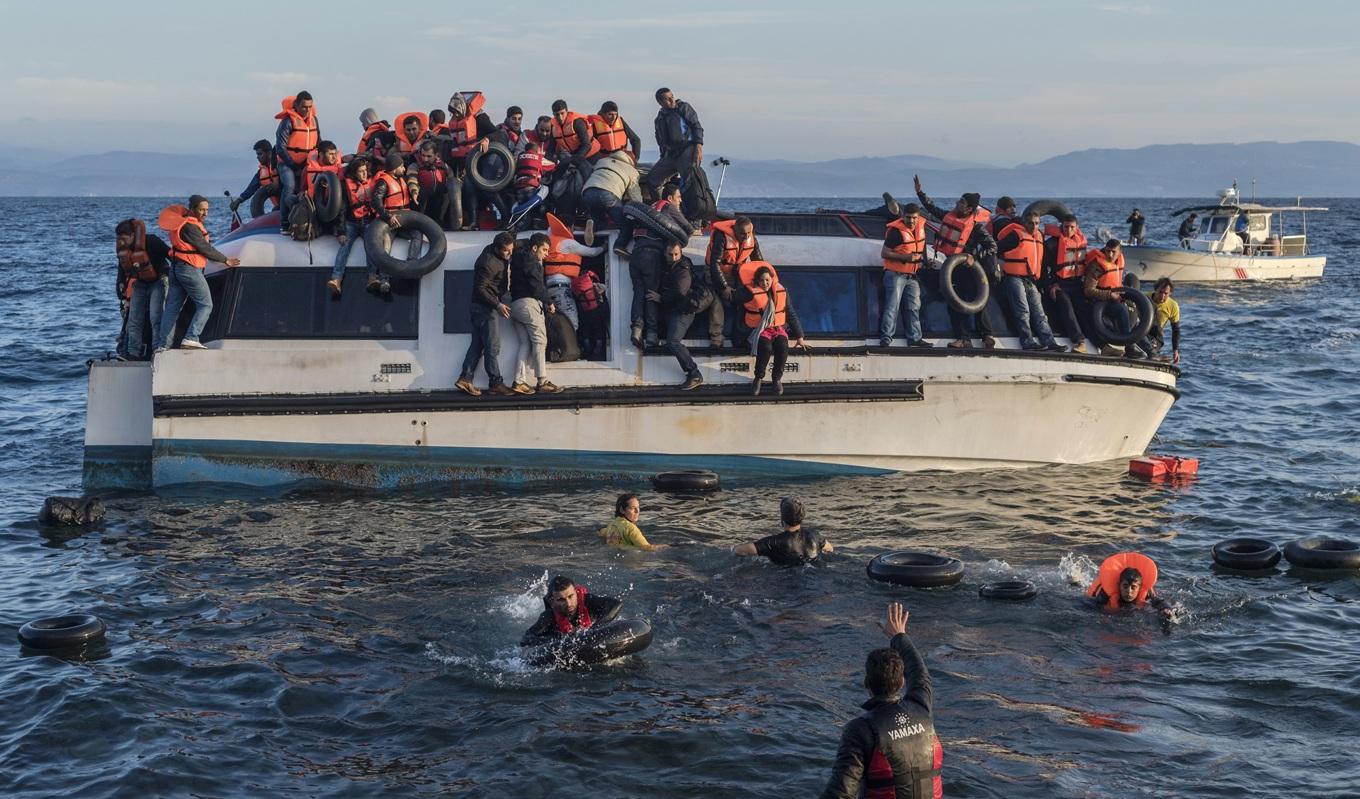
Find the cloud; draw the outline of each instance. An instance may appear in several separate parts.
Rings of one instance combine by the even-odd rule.
[[[1122,3],[1107,3],[1094,6],[1095,10],[1108,13],[1128,15],[1145,16],[1150,16],[1165,13],[1163,10],[1153,8],[1147,5],[1138,5]]]
[[[286,72],[253,72],[247,74],[251,80],[272,84],[299,84],[315,80],[314,76],[306,73],[284,71]]]
[[[372,97],[372,107],[377,108],[392,108],[409,109],[413,104],[412,98],[404,96],[384,96]]]
[[[22,76],[12,80],[13,86],[23,92],[47,95],[79,95],[83,96],[147,94],[152,93],[153,88],[144,83],[98,80],[82,78],[47,78],[31,76]]]

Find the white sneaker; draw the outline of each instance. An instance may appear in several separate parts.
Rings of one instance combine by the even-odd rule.
[[[197,341],[185,340],[181,342],[180,348],[188,350],[204,350],[208,347]]]

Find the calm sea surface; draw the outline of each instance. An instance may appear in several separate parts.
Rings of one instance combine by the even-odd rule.
[[[891,598],[907,602],[911,631],[936,679],[936,725],[945,747],[944,793],[951,797],[1244,796],[1360,796],[1360,578],[1285,570],[1252,579],[1213,571],[1208,547],[1226,536],[1360,535],[1360,200],[1315,201],[1335,210],[1309,218],[1314,248],[1331,256],[1323,281],[1178,289],[1184,320],[1184,394],[1162,427],[1153,449],[1201,458],[1200,479],[1175,490],[1126,479],[1124,464],[745,485],[700,500],[661,495],[632,482],[468,489],[457,484],[391,494],[302,485],[263,495],[225,487],[110,496],[108,521],[89,531],[43,530],[33,519],[45,495],[80,491],[86,360],[112,349],[119,319],[113,290],[112,225],[127,215],[153,219],[165,200],[135,199],[0,199],[0,387],[0,476],[0,794],[7,797],[340,796],[800,797],[816,795],[828,776],[841,725],[859,711],[863,654],[884,640],[873,624]],[[577,672],[548,672],[525,666],[513,645],[538,611],[546,575],[562,572],[625,601],[625,613],[651,619],[656,641],[642,656]],[[1129,547],[1151,554],[1163,569],[1159,590],[1189,610],[1169,631],[1144,614],[1106,615],[1083,608],[1079,593],[1102,556]],[[732,544],[776,530],[778,497],[796,493],[838,550],[819,567],[788,571],[731,557]],[[22,653],[14,635],[25,621],[74,609],[94,611],[109,623],[108,648],[82,661]],[[967,564],[963,583],[941,591],[894,590],[865,578],[864,562],[890,547],[952,553]],[[615,554],[594,538],[621,490],[641,492],[645,533],[671,548],[655,554]],[[1197,200],[1079,200],[1071,203],[1089,234],[1141,207],[1164,242],[1175,232],[1168,211]],[[1013,573],[1038,583],[1039,598],[1017,606],[979,599],[978,584]],[[878,200],[739,201],[751,211],[874,206]],[[209,228],[226,230],[220,203]]]

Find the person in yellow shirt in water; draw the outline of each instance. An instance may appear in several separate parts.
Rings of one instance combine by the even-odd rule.
[[[647,551],[655,551],[664,547],[664,545],[654,545],[648,542],[636,523],[640,515],[640,502],[637,494],[627,493],[619,496],[615,506],[615,517],[609,524],[598,531],[598,535],[608,544],[619,549],[637,548]]]

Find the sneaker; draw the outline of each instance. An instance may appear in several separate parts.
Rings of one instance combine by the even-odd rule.
[[[692,390],[702,385],[703,380],[700,374],[693,374],[688,376],[685,382],[679,386],[680,390]]]
[[[891,216],[896,217],[900,216],[901,212],[901,208],[899,203],[895,199],[890,192],[884,192],[882,196],[884,203],[886,209]]]
[[[879,347],[889,347],[891,344],[891,339],[887,338],[881,338],[879,341]]]
[[[342,288],[340,280],[336,279],[331,279],[326,282],[327,289],[329,289],[333,297],[340,297],[342,292]]]
[[[391,292],[391,287],[390,282],[386,279],[382,279],[379,284],[379,292],[383,295],[389,295]]]
[[[467,378],[460,378],[455,384],[455,388],[471,396],[476,397],[481,395],[481,391]]]
[[[1044,349],[1043,345],[1042,345],[1037,342],[1034,342],[1030,344],[1022,344],[1022,349],[1029,351],[1036,351]]]
[[[781,378],[776,380],[772,381],[772,386],[777,396],[778,395],[783,395],[784,391]]]
[[[495,383],[488,388],[487,393],[499,396],[513,396],[516,392],[502,383]]]
[[[154,355],[166,352],[167,348],[165,347],[158,347],[154,349],[153,354]]]
[[[720,337],[716,338],[711,338],[710,343],[711,348],[718,349],[722,349],[724,345],[724,339]]]
[[[540,380],[536,389],[537,393],[543,393],[548,394],[562,392],[562,388],[545,379],[546,380]]]
[[[588,219],[585,225],[584,232],[584,244],[589,247],[594,245],[595,233],[595,224],[594,219]]]
[[[631,253],[629,249],[621,245],[613,247],[613,252],[619,257],[625,259],[631,259]]]
[[[114,360],[120,362],[124,362],[132,360],[127,354],[119,353],[114,355]]]
[[[760,396],[761,390],[762,378],[754,378],[752,385],[751,394],[754,396]]]
[[[1064,353],[1068,351],[1067,347],[1056,342],[1052,342],[1044,347],[1044,351]]]
[[[1088,351],[1086,346],[1085,341],[1081,341],[1072,347],[1072,352],[1078,354],[1087,354]]]
[[[997,349],[997,343],[995,339],[991,336],[985,336],[983,339],[983,346],[987,349]]]
[[[1124,348],[1115,346],[1107,343],[1102,345],[1100,348],[1100,354],[1104,356],[1116,357],[1124,354]]]
[[[968,349],[972,347],[971,342],[965,338],[958,338],[948,344],[946,347],[956,349]]]
[[[512,388],[512,393],[523,395],[531,395],[535,393],[535,389],[527,384],[522,382],[516,382]]]
[[[637,349],[642,350],[644,347],[642,336],[642,329],[634,327],[631,331],[630,343]]]
[[[935,346],[930,342],[923,339],[919,339],[915,341],[909,342],[909,346],[915,348],[932,348]]]
[[[280,225],[280,234],[286,236],[291,235],[291,226],[285,223]]]
[[[366,290],[375,294],[378,291],[381,284],[381,280],[375,276],[372,276],[367,279]]]
[[[185,339],[181,342],[180,349],[193,350],[205,350],[208,348],[198,341]]]

